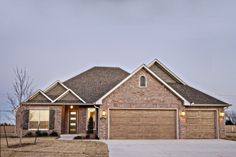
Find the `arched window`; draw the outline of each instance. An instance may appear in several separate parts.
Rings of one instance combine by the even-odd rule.
[[[145,76],[141,76],[139,82],[139,86],[142,87],[146,87],[147,83],[146,81],[146,77]]]

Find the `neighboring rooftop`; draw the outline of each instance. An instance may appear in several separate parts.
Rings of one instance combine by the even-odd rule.
[[[94,67],[90,69],[68,80],[62,83],[72,90],[83,99],[87,103],[92,103],[96,101],[124,79],[125,78],[129,75],[129,73],[118,67]]]

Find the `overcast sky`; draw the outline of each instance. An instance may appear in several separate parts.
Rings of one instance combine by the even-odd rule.
[[[20,0],[0,0],[0,69],[1,73],[0,82],[0,109],[7,109],[6,97],[6,93],[11,93],[11,85],[14,80],[14,76],[13,69],[17,66],[26,68],[29,74],[34,80],[34,85],[36,89],[40,88],[43,89],[56,80],[65,80],[93,66],[118,66],[129,72],[131,72],[141,64],[150,62],[156,58],[162,62],[181,78],[190,85],[210,94],[231,104],[236,104],[236,4],[236,0],[171,0],[86,0],[82,1],[78,0],[62,1],[57,0],[53,1]]]

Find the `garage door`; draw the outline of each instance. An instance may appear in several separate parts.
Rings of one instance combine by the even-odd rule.
[[[110,115],[109,119],[110,123],[109,134],[110,139],[175,139],[176,137],[176,110],[156,110],[146,109],[148,110],[140,109],[114,109],[110,110]]]
[[[211,139],[218,137],[216,135],[216,111],[199,111],[191,110],[193,111],[188,110],[187,112],[186,110],[186,138],[195,139],[200,139],[204,138]]]

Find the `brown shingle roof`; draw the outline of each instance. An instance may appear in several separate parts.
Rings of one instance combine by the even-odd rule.
[[[191,103],[200,104],[228,104],[215,98],[202,92],[187,85],[184,85],[176,83],[171,83],[173,84],[169,84],[172,88],[187,100]]]
[[[62,83],[64,84],[82,98],[87,103],[92,103],[96,101],[124,79],[125,78],[129,75],[129,73],[117,67],[94,67],[90,69],[68,80]]]

